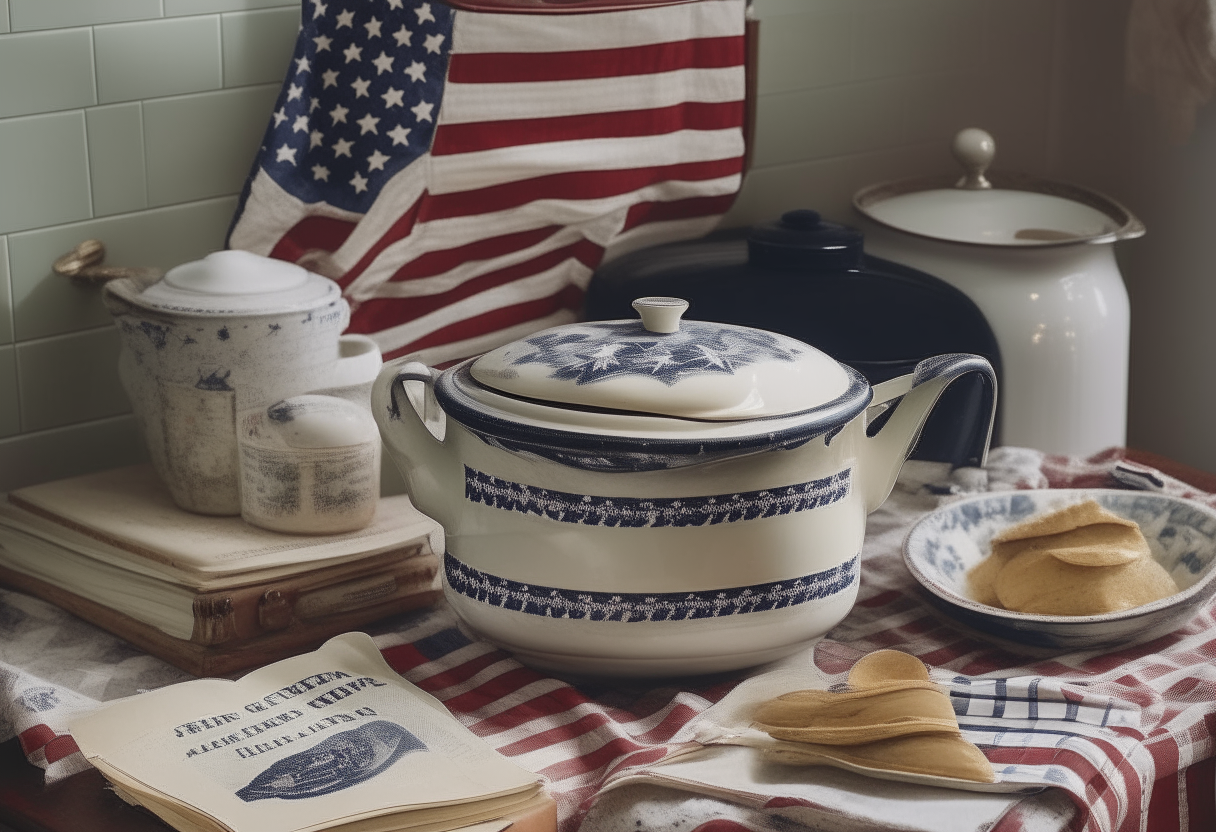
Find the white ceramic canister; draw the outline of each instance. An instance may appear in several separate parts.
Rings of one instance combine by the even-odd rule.
[[[369,407],[330,395],[302,395],[241,413],[237,432],[240,455],[242,518],[255,526],[288,533],[331,534],[358,530],[372,522],[379,499],[381,440]]]
[[[989,392],[982,418],[991,427],[995,378],[988,361],[973,355],[940,356],[920,362],[915,373],[871,387],[859,373],[796,339],[752,328],[678,319],[687,304],[667,297],[634,301],[644,319],[591,322],[547,329],[441,372],[404,359],[386,364],[373,391],[373,410],[388,452],[403,472],[413,503],[444,526],[444,587],[450,606],[472,630],[536,666],[559,672],[650,676],[721,671],[769,662],[808,646],[848,614],[856,597],[866,514],[884,501],[928,414],[950,381],[977,372]]]
[[[123,338],[118,371],[147,444],[152,463],[180,508],[205,514],[235,515],[241,512],[236,424],[237,413],[315,390],[364,390],[381,365],[378,347],[368,337],[340,335],[349,321],[349,308],[335,282],[292,264],[240,251],[222,251],[174,268],[152,286],[127,278],[107,282],[103,296]]]
[[[1084,188],[1022,176],[986,172],[995,152],[994,140],[984,131],[969,128],[955,137],[954,152],[967,171],[963,177],[929,177],[871,186],[855,194],[854,205],[864,217],[868,252],[916,268],[953,284],[974,300],[993,330],[999,345],[1002,371],[997,443],[1081,456],[1126,443],[1130,311],[1127,293],[1115,260],[1112,243],[1144,234],[1143,225],[1116,201]]]

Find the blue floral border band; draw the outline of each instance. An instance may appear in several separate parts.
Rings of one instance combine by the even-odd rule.
[[[608,497],[576,494],[516,483],[487,474],[465,466],[465,496],[468,501],[504,510],[530,514],[561,522],[592,526],[631,528],[702,526],[777,516],[814,509],[840,501],[848,495],[851,485],[851,468],[827,477],[784,487],[720,495],[679,498]]]
[[[445,553],[445,575],[449,587],[458,594],[493,607],[550,618],[633,623],[696,620],[783,609],[828,598],[847,590],[858,581],[859,555],[836,567],[798,578],[743,587],[693,592],[645,593],[619,593],[570,590],[520,583],[483,572],[465,564],[450,553]]]

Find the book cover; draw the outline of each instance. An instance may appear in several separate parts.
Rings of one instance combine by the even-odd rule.
[[[368,635],[348,633],[333,638],[316,651],[268,665],[236,681],[205,679],[186,682],[111,703],[72,722],[69,729],[84,754],[128,799],[140,803],[179,830],[318,832],[334,828],[395,830],[408,828],[455,829],[544,805],[542,778],[506,759],[456,721],[438,701],[392,672]]]

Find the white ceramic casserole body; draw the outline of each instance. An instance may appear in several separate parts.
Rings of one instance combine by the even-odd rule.
[[[996,392],[991,367],[977,356],[947,356],[924,361],[916,374],[871,389],[862,376],[840,364],[847,390],[807,412],[719,422],[586,408],[509,396],[476,382],[468,362],[441,373],[405,359],[387,363],[373,389],[373,410],[388,452],[401,468],[415,504],[442,524],[446,534],[444,582],[448,603],[473,631],[532,665],[561,673],[661,676],[730,670],[774,660],[809,645],[847,615],[856,597],[866,515],[885,499],[927,415],[950,380],[980,372]],[[867,437],[868,415],[901,398],[876,436]]]

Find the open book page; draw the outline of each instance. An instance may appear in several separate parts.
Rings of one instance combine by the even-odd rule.
[[[404,495],[382,498],[372,525],[358,531],[334,535],[290,535],[253,527],[237,517],[213,517],[190,513],[176,507],[150,467],[142,464],[28,487],[9,493],[6,504],[0,502],[0,523],[45,537],[61,545],[120,566],[142,561],[158,564],[150,573],[172,580],[174,575],[210,578],[276,568],[296,571],[394,549],[437,535],[437,524],[416,510]]]
[[[386,664],[368,635],[349,633],[330,640],[317,651],[269,665],[237,681],[197,680],[120,700],[73,722],[70,730],[86,757],[123,780],[122,787],[130,794],[159,791],[158,800],[192,807],[221,825],[198,828],[256,829],[260,832],[298,832],[318,830],[408,809],[425,810],[497,797],[532,798],[542,778],[508,761],[454,720],[439,702],[401,678]],[[436,821],[457,812],[434,812]],[[476,820],[482,806],[468,806]],[[490,801],[491,806],[515,801]]]

